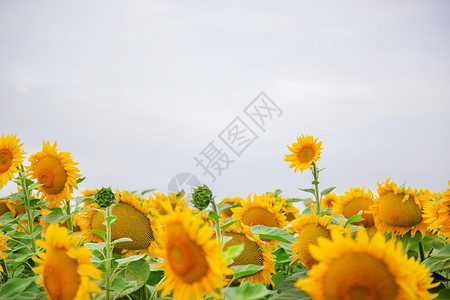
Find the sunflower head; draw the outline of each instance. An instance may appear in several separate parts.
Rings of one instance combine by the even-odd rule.
[[[51,224],[46,231],[45,240],[37,240],[36,243],[47,251],[38,253],[39,258],[35,257],[32,259],[40,265],[32,270],[43,277],[37,280],[38,283],[43,284],[49,299],[74,299],[78,300],[90,298],[89,293],[94,292],[101,293],[102,291],[93,283],[92,279],[102,280],[101,271],[95,268],[89,259],[92,255],[90,251],[84,246],[78,247],[80,240],[68,234],[68,229],[55,224]]]
[[[192,202],[196,209],[202,210],[206,209],[213,199],[213,195],[211,190],[210,189],[207,185],[203,184],[203,186],[199,186],[195,188],[193,193],[192,194]]]
[[[333,231],[344,232],[343,228],[339,226],[330,224],[330,216],[326,215],[318,217],[313,211],[312,215],[304,215],[292,222],[294,230],[298,233],[298,237],[296,238],[296,242],[291,245],[293,260],[293,262],[299,259],[302,263],[304,265],[309,269],[318,262],[312,257],[308,246],[317,244],[317,240],[321,237],[330,239]]]
[[[297,141],[287,148],[292,152],[289,154],[285,155],[285,161],[290,162],[289,168],[294,167],[295,172],[299,170],[302,172],[305,170],[310,169],[312,164],[319,160],[320,155],[322,142],[309,135],[297,137]]]
[[[260,195],[261,196],[255,194],[252,199],[251,195],[249,195],[246,201],[241,201],[241,207],[237,207],[231,209],[233,213],[232,218],[236,220],[239,220],[246,226],[262,225],[270,227],[275,227],[284,228],[288,223],[285,215],[281,211],[282,207],[282,203],[273,203],[273,197],[266,194]]]
[[[112,241],[122,238],[130,238],[132,241],[117,243],[114,248],[116,253],[132,252],[131,254],[137,251],[152,254],[155,246],[154,239],[154,226],[153,221],[150,215],[150,210],[142,204],[137,195],[125,191],[116,193],[116,204],[111,209],[111,214],[115,216],[116,220],[111,225],[111,235]],[[104,218],[104,214],[97,205],[93,204],[87,211],[83,212],[80,222],[83,228],[87,240],[102,242],[101,238],[88,230],[98,230],[105,231]]]
[[[256,273],[239,279],[239,281],[248,280],[255,283],[263,282],[267,284],[273,284],[271,274],[275,272],[273,264],[275,257],[269,250],[268,244],[263,241],[253,234],[248,227],[240,227],[238,223],[235,224],[227,228],[224,235],[231,238],[224,246],[224,252],[231,246],[243,244],[244,248],[240,255],[235,258],[231,266],[252,264],[265,267],[262,270]]]
[[[359,222],[353,223],[354,225],[363,226],[367,229],[371,230],[375,229],[373,216],[371,212],[370,207],[374,204],[372,191],[368,190],[366,191],[364,187],[363,188],[355,187],[351,187],[349,192],[345,192],[345,195],[338,198],[338,200],[335,204],[333,214],[341,214],[348,219],[362,211],[362,215],[363,221]]]
[[[16,135],[6,135],[2,134],[0,141],[0,189],[10,180],[14,177],[14,174],[18,172],[18,166],[22,163],[25,152],[22,151],[23,144],[19,144],[20,142]]]
[[[96,204],[101,207],[108,207],[112,205],[115,201],[116,196],[115,195],[111,188],[106,188],[102,187],[101,189],[97,191],[94,195],[95,203]]]
[[[0,234],[0,260],[5,258],[8,257],[8,254],[4,252],[5,248],[6,250],[10,250],[12,249],[8,247],[6,242],[5,239],[11,239],[10,237],[1,233]],[[0,265],[0,272],[4,271],[2,267],[2,265]]]
[[[427,225],[423,222],[422,209],[425,203],[423,198],[419,197],[419,192],[410,188],[398,187],[394,182],[390,182],[390,177],[382,184],[378,184],[377,192],[379,196],[374,198],[374,204],[371,208],[376,226],[382,233],[390,232],[394,235],[403,235],[410,231],[413,237],[418,230],[424,235],[427,234]]]
[[[330,193],[326,195],[321,199],[321,203],[324,209],[333,209],[335,205],[338,201],[339,200],[339,196],[335,193]],[[331,213],[334,214],[334,212]]]
[[[242,201],[244,201],[244,199],[242,197],[238,196],[234,197],[227,197],[222,199],[219,205],[223,206],[221,205],[229,204],[233,206],[235,205],[240,206]],[[225,219],[232,216],[233,213],[230,207],[223,209],[222,207],[221,211],[221,215],[222,219]]]
[[[450,240],[450,187],[447,190],[441,193],[431,193],[427,195],[421,196],[425,198],[424,213],[424,221],[428,226],[428,230],[435,233],[439,233],[443,235],[447,240]],[[448,183],[450,184],[450,180]]]
[[[430,299],[434,297],[427,291],[435,286],[432,282],[432,276],[427,271],[424,266],[402,254],[401,244],[395,244],[395,240],[385,241],[384,235],[377,232],[371,240],[364,230],[359,230],[354,240],[350,232],[345,236],[338,232],[334,232],[331,239],[320,238],[317,245],[312,245],[310,249],[312,256],[319,262],[308,271],[309,277],[299,279],[295,285],[303,289],[312,297],[317,300],[332,299],[356,299],[360,300],[369,299],[394,299]]]
[[[157,242],[160,247],[158,251],[157,255],[163,258],[163,262],[157,268],[164,268],[166,277],[159,287],[159,289],[163,289],[162,296],[167,295],[173,291],[173,299],[201,299],[203,294],[209,294],[220,299],[220,295],[214,290],[222,288],[225,282],[225,276],[231,272],[226,266],[226,262],[221,253],[221,249],[214,237],[214,233],[200,216],[195,216],[190,208],[178,209],[169,214],[160,216],[157,224],[158,229]]]
[[[37,180],[40,185],[38,188],[38,193],[48,202],[50,206],[55,207],[60,205],[63,199],[68,201],[72,199],[72,195],[73,188],[77,188],[77,180],[80,176],[79,171],[75,166],[78,165],[73,160],[69,152],[58,152],[56,141],[52,146],[49,142],[43,142],[43,151],[32,154],[29,160],[31,164],[28,168],[30,172],[30,177]]]

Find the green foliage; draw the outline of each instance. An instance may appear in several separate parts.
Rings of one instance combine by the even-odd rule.
[[[450,269],[450,244],[449,244],[438,251],[431,254],[431,256],[424,260],[425,265],[430,269],[430,272],[437,272],[445,270]]]
[[[232,287],[224,288],[222,292],[224,297],[227,299],[238,300],[254,300],[263,298],[272,292],[266,288],[264,284],[260,283],[261,284],[255,284],[248,281],[244,281],[240,286],[236,287]]]
[[[295,238],[288,232],[280,228],[276,227],[269,227],[261,225],[256,225],[251,228],[253,233],[254,233],[261,238],[275,240],[288,243],[292,243],[295,242]]]

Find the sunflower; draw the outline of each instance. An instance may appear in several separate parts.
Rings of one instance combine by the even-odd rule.
[[[272,199],[269,195],[265,194],[259,196],[255,194],[252,199],[251,195],[249,195],[246,201],[241,200],[241,207],[237,207],[231,209],[233,213],[232,218],[236,220],[240,220],[243,224],[250,227],[256,225],[262,225],[270,227],[275,227],[284,228],[288,223],[285,215],[281,211],[282,207],[282,203],[278,203],[274,204]]]
[[[6,242],[5,242],[3,238],[10,239],[11,239],[10,237],[1,233],[0,234],[0,260],[3,259],[5,259],[8,255],[7,253],[3,252],[5,249],[10,250],[12,249],[8,247]],[[4,271],[1,264],[0,265],[0,272],[2,272]]]
[[[413,237],[417,231],[421,231],[423,235],[427,233],[427,225],[423,222],[422,209],[426,201],[425,201],[423,197],[419,197],[419,192],[410,188],[398,187],[394,182],[390,182],[390,177],[382,184],[378,184],[377,192],[379,196],[374,198],[374,204],[371,208],[374,218],[375,225],[382,233],[391,232],[394,236],[398,235],[402,236],[410,231]]]
[[[432,232],[438,232],[444,236],[448,241],[450,238],[450,187],[442,193],[436,194],[432,194],[429,198],[433,200],[427,201],[424,207],[424,221],[428,226],[428,230]],[[450,185],[450,181],[448,181],[449,186]]]
[[[238,196],[234,197],[227,197],[222,199],[220,203],[220,207],[221,206],[225,204],[237,205],[240,206],[242,200],[243,201],[244,201],[242,197]],[[226,208],[221,210],[221,215],[222,219],[225,219],[232,216],[233,212],[232,213],[231,208]]]
[[[326,195],[321,199],[321,204],[324,209],[333,209],[335,204],[339,199],[339,196],[335,193],[330,193]],[[333,211],[332,213],[334,213]]]
[[[263,282],[267,284],[273,284],[271,274],[275,272],[273,264],[275,260],[275,256],[269,252],[270,248],[267,243],[266,243],[253,234],[248,227],[242,227],[235,223],[235,224],[227,228],[224,233],[225,236],[231,237],[231,240],[225,243],[224,247],[224,251],[228,249],[231,246],[240,244],[244,244],[244,248],[240,255],[235,258],[231,266],[252,264],[265,267],[262,270],[254,274],[239,279],[239,281],[246,280],[256,283]]]
[[[47,230],[45,240],[37,240],[36,244],[45,249],[47,253],[41,252],[37,253],[40,258],[36,257],[32,259],[40,265],[32,269],[38,274],[41,274],[43,278],[37,279],[37,283],[43,284],[49,299],[90,299],[89,293],[94,292],[100,293],[103,291],[93,283],[92,279],[102,280],[101,271],[95,268],[90,261],[91,253],[85,246],[77,247],[81,239],[68,235],[68,229],[52,223]]]
[[[318,262],[312,257],[308,246],[316,244],[319,237],[330,239],[333,231],[344,232],[343,228],[339,226],[330,224],[330,216],[326,215],[319,217],[315,214],[313,209],[312,215],[303,215],[292,223],[294,230],[298,233],[298,237],[296,238],[296,242],[291,245],[293,259],[292,263],[299,259],[302,263],[304,265],[309,269]]]
[[[294,286],[300,287],[316,300],[333,299],[381,299],[385,300],[394,299],[433,299],[435,295],[430,294],[427,290],[437,285],[432,283],[433,278],[424,265],[420,265],[417,261],[402,254],[402,247],[400,243],[395,244],[395,240],[385,241],[384,235],[377,232],[371,240],[362,228],[357,234],[355,241],[350,233],[345,236],[337,232],[332,233],[332,240],[320,238],[318,244],[310,247],[311,253],[318,262],[308,273],[309,278],[300,278]]]
[[[374,222],[373,216],[369,208],[374,204],[373,195],[371,191],[367,189],[367,192],[363,186],[363,188],[355,187],[356,188],[350,187],[350,191],[345,193],[345,195],[338,198],[338,201],[334,205],[333,214],[341,214],[348,219],[362,211],[362,215],[363,221],[354,223],[352,225],[363,226],[370,232],[375,232],[376,228]]]
[[[301,170],[299,171],[303,172],[305,170],[310,169],[312,164],[319,160],[320,155],[322,142],[318,142],[318,138],[314,139],[311,135],[302,136],[297,138],[297,142],[293,142],[292,146],[287,146],[292,153],[286,155],[284,160],[290,162],[289,168],[295,167],[295,171]]]
[[[19,144],[20,140],[17,137],[17,135],[6,135],[2,134],[0,141],[0,189],[10,180],[14,177],[14,173],[18,173],[18,166],[22,163],[25,152],[22,152],[22,148],[23,144]]]
[[[8,212],[11,212],[10,208],[9,208],[11,200],[9,199],[3,199],[1,200],[0,201],[0,216]]]
[[[111,240],[113,241],[122,238],[130,238],[132,241],[117,243],[114,248],[116,253],[123,253],[129,251],[131,255],[138,251],[152,255],[155,246],[154,239],[154,225],[150,215],[150,211],[147,207],[142,205],[138,195],[125,191],[116,193],[116,198],[117,204],[111,208],[111,214],[115,216],[116,220],[111,225]],[[103,224],[105,216],[100,207],[92,203],[90,208],[81,214],[82,218],[78,221],[78,225],[82,227],[83,232],[86,239],[92,241],[103,242],[102,238],[87,230],[95,230],[106,231],[105,225]]]
[[[163,289],[162,298],[173,291],[173,299],[203,299],[202,295],[209,294],[217,298],[221,297],[215,290],[223,287],[225,282],[225,276],[232,273],[226,266],[227,263],[221,254],[221,249],[214,237],[214,231],[210,229],[207,223],[199,216],[194,216],[190,208],[176,209],[173,213],[160,216],[157,223],[158,229],[157,243],[160,247],[157,255],[164,259],[156,268],[164,268],[166,277],[163,282],[159,285],[158,289]]]
[[[299,209],[294,206],[293,206],[291,202],[287,201],[287,199],[282,197],[283,196],[279,193],[280,194],[271,193],[267,193],[267,194],[271,200],[273,206],[278,205],[276,204],[281,204],[281,213],[283,213],[286,217],[286,221],[290,222],[298,218],[299,216]]]
[[[30,163],[29,169],[31,178],[36,179],[41,186],[38,187],[38,195],[42,193],[42,198],[49,202],[50,207],[59,207],[63,200],[68,201],[72,199],[72,195],[73,188],[77,188],[77,180],[80,176],[79,171],[75,166],[78,165],[72,159],[71,154],[67,152],[58,152],[56,141],[52,146],[49,142],[43,142],[43,151],[32,154],[29,159]]]
[[[149,197],[144,200],[144,204],[155,217],[168,214],[174,211],[178,207],[186,207],[184,195],[180,197],[176,193],[172,193],[168,195],[161,193],[153,193],[153,195],[149,195]]]

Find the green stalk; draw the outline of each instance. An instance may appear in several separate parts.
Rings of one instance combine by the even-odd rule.
[[[66,220],[67,227],[71,233],[72,231],[73,233],[73,224],[72,217],[70,217]],[[69,215],[71,214],[71,210],[70,201],[66,200],[65,203],[66,201],[66,211],[67,215]]]
[[[111,236],[111,222],[109,218],[111,215],[111,206],[107,206],[109,207],[106,207],[106,216],[105,216],[107,220],[106,225],[106,246],[105,244],[106,250],[106,263],[105,267],[106,279],[106,300],[110,300],[111,280],[111,261],[112,257]]]
[[[218,240],[220,245],[222,245],[222,237],[221,233],[220,222],[219,220],[215,220],[216,229],[217,235]],[[211,202],[212,203],[212,207],[214,212],[220,217],[220,211],[217,206],[213,198]]]
[[[20,177],[21,187],[25,197],[24,202],[26,210],[28,222],[28,233],[31,234],[34,230],[34,210],[31,206],[31,197],[29,193],[29,191],[24,178],[24,173],[20,171]],[[35,238],[31,238],[32,251],[36,253],[36,247]]]
[[[420,262],[423,262],[425,259],[424,247],[423,246],[422,240],[420,240],[418,246],[419,244],[419,252],[420,258]]]
[[[312,182],[315,188],[315,193],[317,212],[317,216],[320,216],[321,208],[321,200],[320,198],[318,184],[319,186],[317,167],[315,163],[312,163],[312,172],[314,179],[314,181]]]

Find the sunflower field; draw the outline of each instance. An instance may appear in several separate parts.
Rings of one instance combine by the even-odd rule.
[[[301,299],[450,299],[449,277],[450,259],[450,189],[438,192],[399,185],[388,178],[373,192],[365,187],[353,187],[341,195],[334,193],[334,187],[321,187],[319,177],[325,170],[318,167],[323,143],[309,135],[302,135],[289,147],[284,159],[292,169],[311,177],[311,187],[301,187],[300,198],[284,198],[280,190],[241,197],[217,199],[206,184],[189,192],[192,200],[188,201],[185,192],[166,194],[147,190],[142,192],[114,190],[108,187],[100,187],[73,193],[84,180],[71,154],[58,149],[56,143],[44,142],[42,149],[26,157],[18,136],[2,134],[0,141],[0,189],[12,180],[18,188],[0,199],[0,299],[226,299],[233,300],[271,299],[276,300]]]

